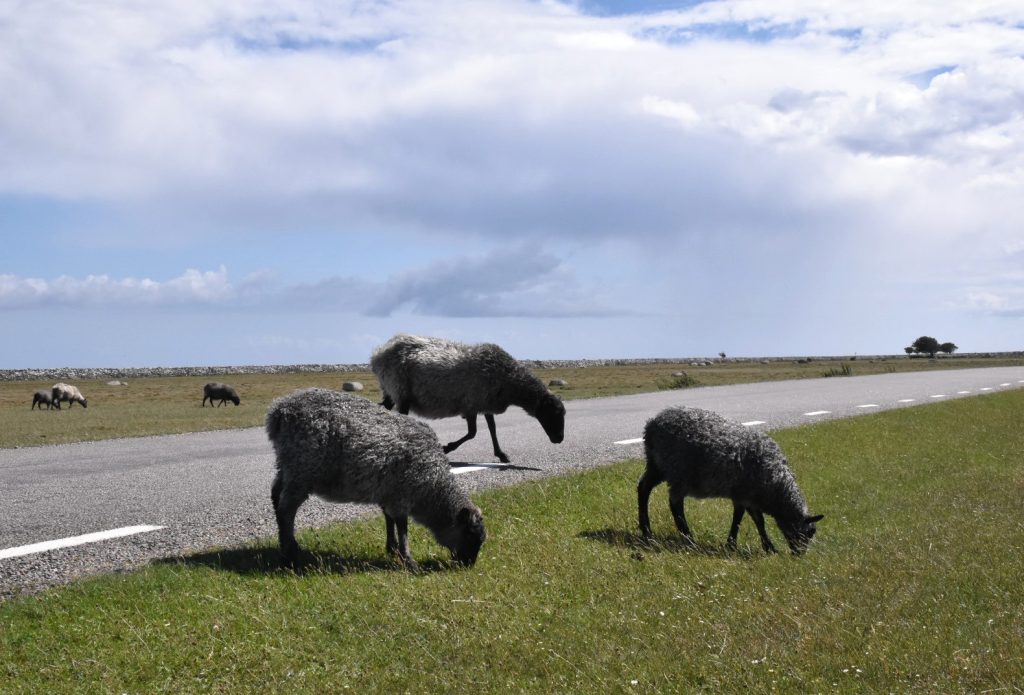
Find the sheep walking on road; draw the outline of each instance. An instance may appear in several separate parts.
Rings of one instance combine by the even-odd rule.
[[[381,385],[384,406],[389,409],[396,407],[402,415],[411,412],[432,419],[460,416],[466,419],[469,432],[463,437],[444,446],[445,453],[451,452],[476,435],[478,414],[484,414],[492,441],[494,454],[503,464],[511,461],[498,445],[494,415],[503,413],[512,405],[520,407],[539,421],[552,443],[561,443],[564,435],[565,408],[561,401],[537,378],[499,346],[489,343],[470,345],[445,339],[398,334],[372,354],[371,367]]]
[[[416,567],[408,546],[408,517],[428,528],[440,544],[449,549],[456,564],[473,565],[486,536],[482,514],[456,480],[434,431],[426,424],[406,416],[389,412],[363,397],[314,387],[274,400],[266,418],[266,430],[276,453],[277,473],[270,491],[279,529],[279,539],[284,565],[297,568],[300,549],[294,537],[294,520],[298,509],[311,493],[329,501],[378,504],[386,519],[386,552],[397,555],[410,568]]]
[[[77,387],[63,383],[57,383],[51,389],[51,398],[54,406],[59,410],[61,409],[61,401],[69,402],[69,410],[76,402],[81,404],[83,408],[87,407],[87,400],[83,396]]]
[[[226,384],[215,382],[211,382],[204,385],[202,406],[205,407],[206,400],[209,399],[212,408],[215,400],[219,400],[217,407],[224,405],[229,400],[237,406],[240,404],[240,399],[234,388]]]
[[[42,410],[44,404],[48,409],[52,409],[53,405],[52,391],[41,390],[34,393],[32,405],[30,409],[35,409],[38,404],[39,410]]]
[[[725,419],[715,413],[694,408],[672,407],[664,410],[646,423],[644,434],[647,467],[638,484],[639,526],[645,539],[651,536],[648,503],[651,490],[663,481],[668,483],[670,508],[679,531],[692,544],[692,537],[684,514],[683,503],[685,497],[710,498],[730,498],[733,502],[733,516],[727,546],[735,548],[739,526],[745,511],[753,519],[766,552],[776,552],[765,530],[764,513],[772,515],[794,554],[802,554],[815,534],[816,524],[824,515],[810,516],[803,496],[777,443],[766,435]]]

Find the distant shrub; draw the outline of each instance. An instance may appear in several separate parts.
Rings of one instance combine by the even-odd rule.
[[[822,373],[822,377],[852,376],[852,370],[848,364],[842,364],[839,368],[833,367]]]
[[[698,385],[698,381],[683,371],[683,373],[675,374],[670,377],[656,380],[656,384],[659,390],[669,390],[686,388]]]

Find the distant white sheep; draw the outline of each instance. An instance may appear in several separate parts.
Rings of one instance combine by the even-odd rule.
[[[83,408],[87,407],[87,401],[83,396],[77,387],[62,382],[54,385],[51,389],[51,398],[54,405],[59,411],[61,408],[61,402],[65,401],[69,402],[69,409],[76,402],[81,404]]]
[[[414,413],[432,419],[461,416],[467,420],[468,434],[444,446],[446,454],[476,435],[478,414],[484,414],[492,440],[494,455],[503,463],[510,461],[497,442],[494,415],[504,413],[510,405],[519,406],[539,421],[552,443],[563,442],[565,409],[561,401],[546,388],[542,382],[499,346],[489,343],[469,345],[447,339],[399,334],[373,352],[370,366],[378,378],[383,394],[383,405],[389,409],[396,406],[401,414]]]
[[[672,407],[664,410],[646,423],[644,434],[647,467],[638,484],[639,525],[644,538],[651,535],[648,507],[649,496],[653,488],[665,480],[668,484],[670,508],[679,531],[692,543],[692,537],[684,514],[683,503],[685,496],[701,498],[730,498],[733,502],[733,516],[727,546],[735,547],[739,526],[745,512],[753,518],[766,553],[776,551],[765,530],[763,513],[773,516],[793,552],[802,554],[815,534],[816,524],[824,515],[810,516],[803,496],[777,443],[765,434],[725,419],[713,412],[694,408]]]
[[[294,535],[294,521],[297,510],[311,493],[329,501],[379,504],[384,513],[387,533],[386,552],[397,555],[410,568],[416,567],[408,546],[408,517],[428,527],[439,543],[449,549],[456,564],[473,565],[486,536],[482,514],[456,480],[434,431],[427,424],[406,416],[388,412],[365,398],[326,389],[304,389],[272,402],[266,420],[266,430],[276,453],[277,473],[272,485],[271,496],[279,529],[279,540],[284,565],[296,568],[300,551]]]

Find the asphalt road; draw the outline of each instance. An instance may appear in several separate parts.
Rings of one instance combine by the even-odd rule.
[[[80,575],[129,569],[157,558],[180,556],[217,546],[231,546],[277,534],[269,497],[274,455],[262,429],[257,428],[42,447],[0,450],[0,598],[68,581]],[[1024,368],[992,368],[791,381],[702,388],[567,402],[566,440],[560,446],[549,443],[539,424],[517,408],[497,417],[499,442],[515,464],[540,469],[536,471],[497,468],[482,417],[477,437],[449,455],[463,481],[472,489],[515,484],[525,480],[587,469],[625,458],[642,456],[641,434],[645,421],[669,405],[690,405],[709,409],[751,426],[772,429],[1024,386]],[[158,530],[47,551],[22,554],[25,545],[138,525],[157,526]],[[313,498],[300,509],[297,526],[306,527],[374,512],[371,507],[327,504]],[[444,443],[465,433],[465,422],[455,418],[431,422]]]

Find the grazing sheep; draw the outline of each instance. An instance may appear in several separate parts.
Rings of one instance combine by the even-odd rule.
[[[83,396],[77,387],[63,383],[57,383],[51,389],[51,398],[54,406],[60,411],[62,401],[69,401],[69,409],[76,402],[80,403],[83,408],[87,407],[87,401]]]
[[[785,457],[776,442],[766,435],[725,419],[715,413],[694,408],[670,407],[647,422],[644,433],[647,467],[638,484],[639,525],[644,538],[651,535],[647,504],[652,489],[663,481],[668,483],[670,508],[679,531],[692,543],[692,537],[684,515],[683,502],[686,496],[701,498],[718,497],[732,499],[734,508],[727,546],[734,549],[740,523],[745,511],[753,519],[766,552],[776,552],[764,527],[764,513],[773,516],[794,554],[803,552],[815,534],[816,524],[824,515],[809,516],[806,503],[789,468]]]
[[[204,385],[204,395],[201,407],[205,407],[206,400],[209,399],[212,407],[215,400],[219,400],[218,407],[225,405],[228,400],[232,401],[237,407],[240,403],[240,399],[234,388],[228,385],[217,382],[211,382]]]
[[[32,406],[30,409],[34,409],[38,404],[40,411],[44,405],[46,405],[47,409],[52,409],[53,403],[52,393],[49,391],[42,390],[34,392]]]
[[[456,481],[435,433],[428,425],[407,416],[390,413],[365,398],[314,387],[274,400],[266,418],[266,430],[276,452],[277,473],[270,491],[279,529],[279,542],[285,566],[297,567],[299,548],[294,535],[294,521],[297,510],[311,493],[331,502],[377,503],[384,512],[387,532],[386,552],[397,554],[407,567],[416,568],[408,546],[408,516],[428,528],[440,544],[449,549],[456,564],[473,565],[486,535],[481,513]]]
[[[519,406],[540,422],[551,442],[559,443],[563,441],[565,410],[563,404],[540,381],[499,346],[489,343],[469,345],[445,339],[398,334],[375,351],[371,359],[371,368],[379,380],[384,397],[382,404],[389,410],[396,405],[402,414],[413,412],[427,418],[443,418],[459,415],[466,419],[469,431],[463,438],[446,444],[444,450],[447,454],[477,434],[477,414],[483,413],[489,429],[495,455],[503,463],[509,463],[509,457],[500,449],[496,436],[494,415],[502,413],[511,405]]]

